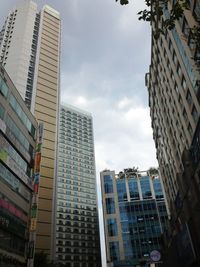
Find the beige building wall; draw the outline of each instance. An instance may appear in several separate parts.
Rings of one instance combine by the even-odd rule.
[[[36,252],[43,251],[49,255],[51,254],[52,240],[52,219],[54,187],[55,177],[56,155],[57,133],[58,108],[59,100],[59,71],[60,37],[60,22],[59,15],[56,11],[46,5],[41,12],[41,19],[39,47],[39,59],[35,101],[35,115],[37,120],[44,123],[44,130],[41,165],[40,175],[39,201],[36,240]]]

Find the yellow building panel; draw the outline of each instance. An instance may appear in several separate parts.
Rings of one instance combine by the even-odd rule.
[[[42,48],[41,49],[41,55],[47,56],[46,57],[47,59],[51,59],[57,61],[58,61],[58,55],[53,54]]]
[[[54,124],[56,123],[56,122],[55,118],[48,116],[48,114],[45,114],[39,111],[37,111],[37,106],[36,104],[36,108],[35,115],[36,119],[38,119],[40,121],[46,123],[44,122],[48,122]]]
[[[55,124],[47,123],[45,123],[45,131],[54,132],[55,133],[56,132],[56,128]]]
[[[46,158],[44,153],[44,156],[42,152],[41,164],[44,166],[48,167],[49,165],[50,168],[54,168],[54,160],[52,159]]]
[[[46,101],[46,104],[45,102],[43,106],[42,102],[43,104],[42,98],[41,100],[38,96],[37,98],[36,104],[37,112],[39,112],[45,114],[46,114],[50,117],[52,118],[56,118],[56,114],[55,105],[54,105],[51,103],[48,104],[50,105],[47,105],[48,101]]]
[[[42,196],[43,196],[48,199],[52,199],[52,189],[50,188],[51,189],[42,187],[41,186],[40,184],[39,194]],[[41,209],[41,204],[40,207]]]
[[[50,103],[54,104],[55,107],[57,103],[57,100],[54,96],[50,95],[48,95],[48,103]],[[46,102],[46,93],[40,90],[37,92],[37,98],[44,99]]]
[[[53,187],[53,183],[54,171],[53,169],[43,167],[42,169],[43,169],[42,175],[45,177],[40,177],[40,186],[43,187],[44,187],[52,189]],[[53,178],[49,178],[50,175]],[[48,171],[46,170],[48,169]]]
[[[38,227],[37,234],[40,235],[44,235],[48,236],[51,231],[51,224],[44,223],[38,222],[37,229]]]
[[[43,30],[42,36],[46,38],[46,37],[49,38],[53,41],[57,42],[58,44],[58,38],[55,38],[49,34],[49,33],[45,31],[45,33]]]
[[[58,52],[52,49],[45,45],[43,45],[43,47],[41,49],[41,53],[47,56],[48,57],[52,58],[52,59],[56,58],[54,59],[58,59]]]
[[[55,134],[54,132],[46,131],[45,132],[45,138],[50,141],[55,141],[55,137],[56,139]],[[42,147],[47,149],[48,148],[43,145],[44,146]]]
[[[48,210],[44,211],[46,210],[40,210],[39,208],[37,216],[37,220],[38,222],[51,223],[51,218],[52,220],[51,216],[51,212],[47,211]],[[40,206],[39,207],[40,209]]]
[[[57,67],[54,66],[49,64],[46,64],[46,62],[44,62],[41,60],[40,59],[40,64],[39,68],[44,68],[43,71],[44,69],[52,71],[53,73],[57,75],[58,73]]]
[[[51,215],[52,207],[52,195],[51,193],[51,197],[50,199],[46,199],[40,198],[40,189],[39,192],[39,210],[43,211],[43,217],[46,213],[47,216],[49,212]],[[52,189],[50,189],[49,190],[52,194]],[[38,220],[41,221],[41,220],[38,216]]]
[[[53,28],[58,30],[59,28],[59,24],[56,22],[50,21],[49,19],[45,18],[44,17],[43,24],[46,26],[53,27]]]
[[[58,61],[56,60],[50,59],[52,58],[47,58],[45,55],[41,54],[40,55],[40,60],[44,60],[42,61],[46,62],[47,66],[49,65],[47,64],[51,64],[57,67],[58,67]]]
[[[52,39],[55,41],[59,40],[58,39],[58,34],[52,33],[52,32],[47,30],[43,30],[42,33],[42,34],[47,35]]]
[[[60,20],[59,19],[55,17],[50,15],[51,14],[45,13],[43,14],[45,14],[44,17],[44,21],[48,23],[50,23],[56,26],[56,25],[59,26],[60,24]]]
[[[37,95],[39,96],[38,94],[40,91],[44,93],[43,95],[43,97],[45,93],[47,98],[47,93],[49,97],[54,97],[54,99],[56,98],[57,100],[57,89],[56,91],[57,87],[57,85],[55,88],[55,85],[51,83],[49,87],[46,82],[47,81],[45,81],[41,79],[39,79],[38,84]]]
[[[58,82],[58,78],[57,77],[53,77],[46,73],[44,73],[41,71],[40,70],[39,77],[48,81],[51,82],[56,85]]]
[[[49,139],[44,139],[43,144],[43,146],[47,149],[55,149],[55,141],[47,140]]]
[[[58,51],[58,42],[57,40],[53,40],[50,38],[48,37],[50,36],[44,35],[42,37],[41,45],[43,46],[44,44],[54,49],[56,50],[54,51]]]
[[[43,155],[48,155],[48,158],[54,159],[55,157],[55,151],[51,149],[47,149],[43,147],[42,150]]]
[[[58,25],[57,25],[54,23],[46,21],[43,21],[43,24],[45,28],[47,27],[48,28],[55,32],[59,33],[59,29]]]
[[[42,104],[44,106],[51,108],[52,111],[54,109],[55,112],[56,104],[57,103],[53,103],[49,101],[49,97],[50,98],[48,95],[48,99],[46,98],[47,99],[39,97],[39,94],[36,101],[37,104]]]
[[[44,13],[44,21],[55,24],[56,25],[60,25],[60,21],[56,18],[52,16],[45,12]]]
[[[37,235],[36,241],[37,243],[36,251],[42,251],[48,254],[50,253],[51,244],[51,240],[50,236],[44,235],[46,236],[41,235]],[[38,226],[38,230],[39,232],[39,228]]]
[[[53,77],[57,77],[58,73],[57,75],[57,71],[56,73],[55,71],[50,69],[48,65],[48,67],[44,66],[43,65],[42,67],[40,63],[39,70],[40,71],[44,72],[42,73],[47,73],[51,76]]]
[[[43,31],[41,32],[47,33],[54,38],[58,38],[57,39],[59,38],[59,33],[58,29],[56,30],[51,28],[53,27],[51,25],[47,26],[45,25],[47,24],[43,24]]]

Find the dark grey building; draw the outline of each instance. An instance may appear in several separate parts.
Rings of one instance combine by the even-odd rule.
[[[160,35],[156,40],[154,36],[156,24],[152,23],[152,43],[151,62],[149,74],[145,77],[149,93],[149,102],[153,133],[161,175],[166,193],[171,215],[171,233],[166,236],[166,262],[167,266],[181,266],[185,267],[194,266],[200,266],[200,233],[199,229],[200,221],[199,205],[200,201],[200,143],[199,139],[200,133],[200,74],[199,70],[200,66],[200,46],[193,38],[191,29],[195,26],[199,26],[200,10],[200,0],[187,1],[188,8],[180,19],[176,21],[174,29],[165,31],[165,33]],[[168,18],[171,7],[177,1],[169,1],[163,10],[164,18]]]

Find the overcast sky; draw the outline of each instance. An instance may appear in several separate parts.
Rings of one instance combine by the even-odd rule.
[[[118,171],[123,170],[124,168],[136,166],[141,170],[145,170],[151,166],[157,166],[149,114],[147,90],[144,83],[144,78],[145,74],[148,70],[150,62],[150,29],[148,24],[138,21],[137,12],[144,7],[144,1],[138,0],[132,0],[130,5],[125,6],[121,6],[113,0],[37,0],[38,5],[41,7],[45,4],[49,4],[60,12],[62,21],[61,74],[61,97],[64,102],[85,110],[91,112],[93,116],[97,174],[97,179],[99,176],[99,172],[106,168]],[[9,10],[17,3],[25,0],[1,0],[0,7],[0,24],[2,24]]]

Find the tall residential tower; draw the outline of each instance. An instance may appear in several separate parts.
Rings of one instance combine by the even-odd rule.
[[[59,135],[58,160],[57,185],[57,193],[56,191],[57,204],[55,236],[55,254],[57,261],[65,264],[71,267],[101,267],[101,261],[100,243],[98,217],[96,184],[95,163],[92,117],[90,113],[80,110],[69,105],[61,106],[60,112]]]
[[[60,57],[60,17],[58,12],[49,6],[45,6],[38,12],[37,5],[31,1],[22,1],[8,16],[0,33],[0,62],[5,68],[25,102],[27,106],[32,112],[38,121],[44,123],[44,129],[42,155],[40,175],[39,202],[37,228],[36,251],[43,251],[50,256],[52,249],[52,235],[53,227],[52,222],[53,198],[54,194],[53,190],[55,181],[56,151],[57,137],[57,127],[59,96]]]
[[[200,266],[200,233],[199,229],[200,219],[199,207],[200,199],[200,109],[200,48],[199,43],[195,42],[191,30],[195,25],[198,26],[200,17],[200,1],[196,0],[189,0],[188,7],[180,19],[176,21],[174,29],[165,31],[165,34],[161,34],[158,39],[155,39],[155,34],[156,25],[152,22],[152,48],[150,72],[146,77],[146,81],[149,93],[149,104],[154,138],[157,151],[157,157],[170,209],[172,219],[171,224],[172,233],[168,237],[169,245],[170,249],[166,253],[166,259],[168,259],[168,266]],[[168,18],[171,7],[177,1],[167,1],[167,5],[164,6],[163,11],[164,19]]]

